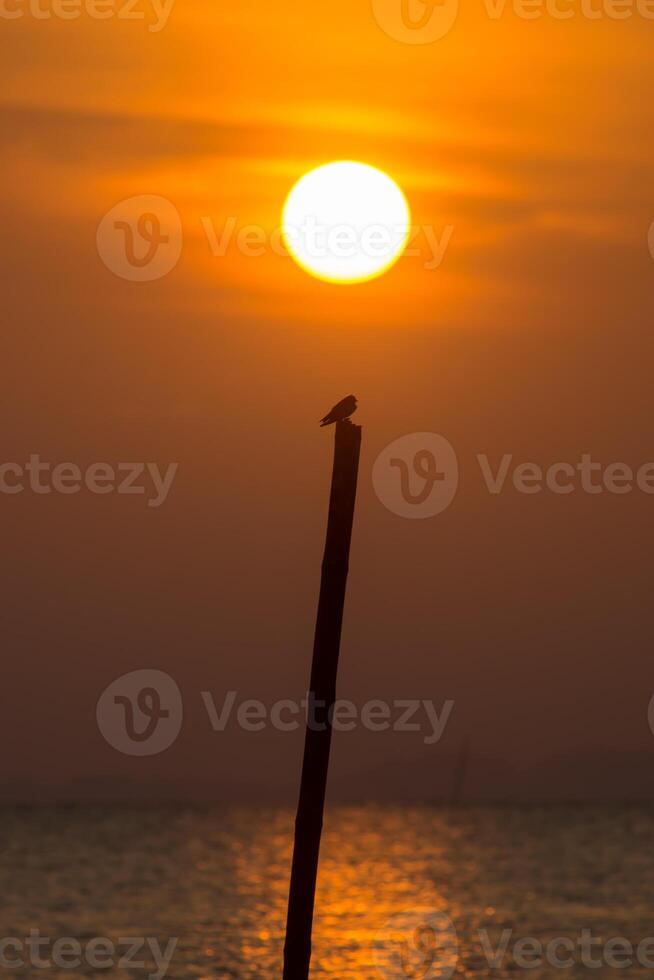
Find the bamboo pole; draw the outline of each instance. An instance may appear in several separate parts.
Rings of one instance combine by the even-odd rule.
[[[336,694],[336,682],[357,483],[362,428],[348,421],[340,421],[336,423],[334,458],[327,531],[314,642],[303,765],[297,813],[285,943],[283,980],[309,980],[314,904],[332,730],[332,715]]]

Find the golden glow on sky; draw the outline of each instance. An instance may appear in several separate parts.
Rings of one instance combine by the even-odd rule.
[[[389,37],[375,20],[371,4],[246,0],[237,6],[191,0],[175,3],[165,27],[154,33],[141,21],[21,17],[3,24],[0,53],[7,82],[0,95],[5,131],[12,136],[3,159],[6,177],[0,195],[7,224],[3,242],[9,263],[24,262],[17,275],[47,279],[66,300],[82,275],[90,310],[114,308],[137,324],[144,314],[224,317],[247,324],[317,324],[395,329],[528,329],[564,298],[573,323],[607,310],[597,291],[598,268],[635,277],[628,295],[649,294],[651,283],[647,231],[654,214],[650,200],[654,109],[641,97],[651,83],[651,21],[634,16],[626,21],[516,17],[508,0],[499,19],[490,17],[483,2],[460,3],[459,18],[448,35],[432,44],[410,45]],[[355,289],[340,289],[305,271],[277,243],[283,201],[298,180],[327,161],[364,160],[390,175],[407,197],[416,234],[392,270]],[[178,265],[154,287],[124,296],[94,249],[98,224],[119,201],[154,194],[169,200],[180,215],[184,245]],[[253,227],[266,243],[258,250],[239,247]]]
[[[304,175],[293,187],[284,205],[282,221],[284,241],[290,253],[302,268],[319,279],[336,283],[354,283],[366,281],[381,275],[395,263],[403,251],[409,235],[410,211],[404,195],[396,183],[381,170],[360,162],[338,161],[317,168]]]

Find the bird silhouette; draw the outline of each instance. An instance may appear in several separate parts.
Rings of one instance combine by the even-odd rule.
[[[357,408],[357,398],[353,395],[349,395],[336,404],[324,418],[320,422],[320,427],[332,424],[339,421],[343,421],[351,416]]]

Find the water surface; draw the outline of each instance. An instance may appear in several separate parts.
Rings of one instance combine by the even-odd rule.
[[[643,976],[646,971],[636,963],[623,969],[584,966],[577,951],[572,965],[558,970],[547,964],[524,971],[511,952],[515,941],[530,936],[545,944],[562,935],[577,940],[584,928],[603,940],[624,936],[636,945],[654,933],[654,812],[640,807],[533,807],[445,808],[372,806],[332,809],[327,813],[318,893],[313,977],[317,980],[375,980],[398,977],[441,980],[455,968],[455,976]],[[160,808],[74,808],[14,808],[0,812],[3,852],[0,879],[2,937],[27,937],[32,928],[51,939],[74,936],[84,944],[95,937],[156,937],[163,950],[172,936],[179,938],[166,976],[186,980],[278,980],[280,975],[294,814],[286,810],[164,807]],[[79,968],[47,971],[61,978],[95,974],[113,978],[141,977],[156,970],[150,956],[146,970],[115,966],[97,971],[84,961]],[[480,935],[496,947],[504,930],[511,930],[506,954],[491,974]],[[47,975],[27,965],[1,973],[12,976]],[[453,961],[445,924],[450,920],[456,933],[457,958]],[[444,929],[431,953],[432,936],[421,923]]]

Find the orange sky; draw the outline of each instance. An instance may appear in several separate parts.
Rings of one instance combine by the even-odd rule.
[[[205,313],[216,307],[222,288],[230,290],[230,314],[297,316],[317,298],[321,317],[370,322],[429,319],[429,323],[484,319],[478,296],[510,318],[548,300],[542,270],[568,256],[586,266],[595,253],[633,251],[641,257],[649,223],[647,174],[651,157],[651,112],[646,99],[652,23],[636,13],[629,19],[521,19],[509,8],[494,21],[480,0],[465,0],[450,34],[433,44],[407,46],[382,32],[368,3],[244,2],[231,12],[209,2],[176,4],[159,32],[154,10],[140,0],[143,20],[38,20],[28,15],[6,22],[1,37],[7,126],[19,137],[7,147],[5,194],[12,212],[56,226],[58,237],[70,242],[71,262],[84,256],[83,227],[96,222],[117,200],[145,193],[160,194],[174,202],[184,222],[184,254],[170,287]],[[274,229],[289,186],[312,165],[336,158],[359,158],[388,170],[405,188],[416,224],[431,226],[438,239],[449,226],[453,233],[442,264],[426,276],[421,258],[406,258],[390,277],[356,291],[336,291],[312,282],[278,255],[250,261],[231,248],[223,260],[212,256],[201,222],[204,217],[220,230],[227,220]],[[593,278],[585,270],[575,278],[576,301],[587,303]],[[97,268],[97,289],[109,291],[117,287]],[[556,283],[571,290],[562,268]]]
[[[2,770],[47,773],[50,762],[67,758],[66,778],[79,779],[104,767],[129,780],[142,778],[87,729],[99,690],[120,673],[149,663],[181,675],[191,687],[246,687],[258,676],[265,692],[303,689],[310,646],[331,444],[314,424],[340,396],[357,393],[364,432],[360,501],[354,544],[342,684],[363,694],[428,690],[460,700],[453,746],[466,732],[498,757],[528,766],[534,757],[607,744],[631,753],[651,746],[642,701],[651,683],[651,503],[649,498],[488,498],[474,481],[474,453],[547,461],[578,458],[583,451],[636,465],[654,457],[651,369],[654,266],[646,241],[654,213],[651,20],[520,18],[510,10],[492,20],[480,0],[463,0],[451,33],[430,45],[405,45],[383,33],[367,0],[243,0],[238,4],[177,0],[162,31],[148,31],[151,20],[3,19],[0,30],[2,158],[0,258],[5,275],[3,354],[4,457],[19,460],[36,451],[53,459],[151,459],[180,462],[176,487],[165,509],[145,515],[130,500],[4,498],[6,550],[11,559],[5,638],[20,688],[32,690],[32,707],[9,700],[4,717],[20,734],[20,751]],[[342,158],[359,159],[388,171],[404,188],[416,223],[452,233],[442,265],[428,271],[419,257],[404,257],[383,279],[342,288],[312,279],[280,254],[213,256],[202,224],[276,227],[287,191],[314,164]],[[440,431],[457,447],[463,487],[448,513],[428,522],[403,521],[384,511],[371,490],[370,470],[378,451],[405,432]],[[183,253],[172,273],[152,283],[127,282],[108,271],[95,250],[98,223],[119,200],[143,194],[164,196],[178,209],[183,225]],[[198,733],[147,772],[165,780],[189,771],[189,754],[205,743]],[[72,705],[63,724],[52,690]],[[255,748],[241,749],[256,770]]]

